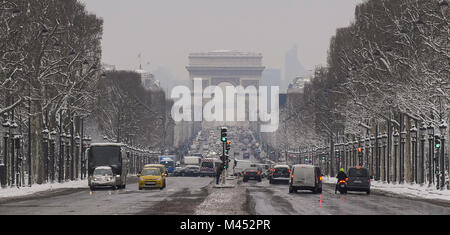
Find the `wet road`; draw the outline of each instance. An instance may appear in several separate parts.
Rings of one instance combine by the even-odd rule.
[[[243,184],[247,187],[251,200],[251,214],[264,215],[364,215],[450,215],[450,206],[432,204],[432,203],[409,199],[397,198],[375,194],[367,195],[363,192],[350,192],[346,195],[335,194],[333,185],[324,185],[322,194],[314,194],[310,191],[302,191],[300,190],[296,193],[288,194],[288,184],[283,184],[270,185],[266,179],[261,182],[251,181]]]
[[[75,189],[68,189],[61,193],[54,195],[39,196],[35,198],[26,199],[0,203],[0,215],[7,215],[22,214],[29,215],[107,215],[130,214],[193,214],[196,205],[202,202],[207,193],[205,188],[212,180],[212,178],[206,177],[198,177],[194,178],[186,177],[168,177],[167,182],[167,187],[162,190],[158,189],[138,190],[137,182],[136,178],[129,180],[126,189],[118,190],[102,189],[96,190],[91,192],[88,187]]]

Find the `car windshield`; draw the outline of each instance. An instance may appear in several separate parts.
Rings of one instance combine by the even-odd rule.
[[[289,169],[285,167],[277,167],[276,169],[275,167],[275,172],[280,173],[289,173]]]
[[[209,168],[213,168],[213,163],[211,162],[202,162],[202,167]]]
[[[94,171],[94,175],[112,175],[112,170],[107,168],[96,168]]]
[[[368,177],[369,173],[368,175],[368,170],[363,168],[358,169],[354,168],[350,168],[348,174],[349,177]]]
[[[249,168],[245,169],[245,171],[249,172],[252,171],[256,171],[254,172],[258,171],[258,168],[254,167]]]
[[[140,173],[144,176],[159,176],[160,174],[160,170],[155,168],[151,169],[143,169],[142,173]]]

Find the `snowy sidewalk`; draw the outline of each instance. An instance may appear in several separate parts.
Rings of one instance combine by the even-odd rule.
[[[236,179],[234,180],[228,180],[229,183],[236,186],[232,188],[214,188],[215,182],[214,182],[208,186],[208,195],[206,199],[197,207],[194,214],[197,215],[244,215],[248,214],[245,210],[245,208],[247,201],[246,189],[238,184]]]
[[[56,189],[75,188],[88,188],[88,180],[86,179],[87,180],[82,180],[70,181],[62,183],[47,183],[39,185],[40,184],[33,184],[31,188],[27,186],[18,188],[16,187],[12,187],[0,188],[0,199],[7,198],[11,198],[16,197],[25,196],[40,192],[56,190]]]
[[[443,190],[437,190],[435,184],[428,188],[428,185],[421,186],[420,184],[416,184],[404,183],[404,184],[379,182],[372,180],[371,183],[371,190],[384,194],[395,196],[400,196],[412,199],[434,200],[442,202],[450,203],[450,190],[445,189]],[[329,184],[336,184],[336,178],[330,177],[324,177],[323,182]]]

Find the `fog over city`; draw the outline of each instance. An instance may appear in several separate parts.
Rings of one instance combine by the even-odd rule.
[[[230,0],[226,1],[214,0],[192,0],[188,1],[174,0],[165,1],[161,0],[83,0],[90,12],[104,19],[104,33],[102,43],[103,54],[102,59],[104,63],[115,65],[117,69],[126,69],[133,70],[138,68],[140,61],[138,54],[142,53],[142,67],[146,70],[154,72],[157,80],[160,73],[164,79],[171,76],[177,80],[189,78],[185,67],[188,63],[188,54],[192,52],[204,52],[222,49],[257,52],[263,54],[263,64],[268,68],[275,68],[283,70],[285,53],[296,45],[300,62],[307,70],[312,70],[317,65],[325,64],[331,36],[335,34],[337,28],[348,26],[354,18],[354,7],[362,0],[283,0],[279,1],[265,0]]]

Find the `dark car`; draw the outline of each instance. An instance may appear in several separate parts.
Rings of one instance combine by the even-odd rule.
[[[259,181],[257,182],[261,182],[261,174],[262,170],[260,168],[254,167],[249,167],[251,168],[246,168],[243,172],[243,182],[247,182],[249,179],[253,179]]]
[[[199,176],[200,168],[199,166],[193,165],[187,165],[183,167],[177,167],[174,172],[174,176]]]
[[[271,184],[281,182],[288,184],[290,179],[290,167],[287,165],[275,165],[271,170],[270,174],[269,175],[269,183]]]
[[[371,183],[370,182],[371,180],[368,169],[361,167],[357,166],[355,167],[349,168],[348,173],[348,178],[347,187],[348,191],[362,191],[368,193],[366,194],[370,194],[370,187]]]
[[[195,165],[189,165],[185,166],[182,172],[182,176],[199,176],[200,168],[199,166]]]

